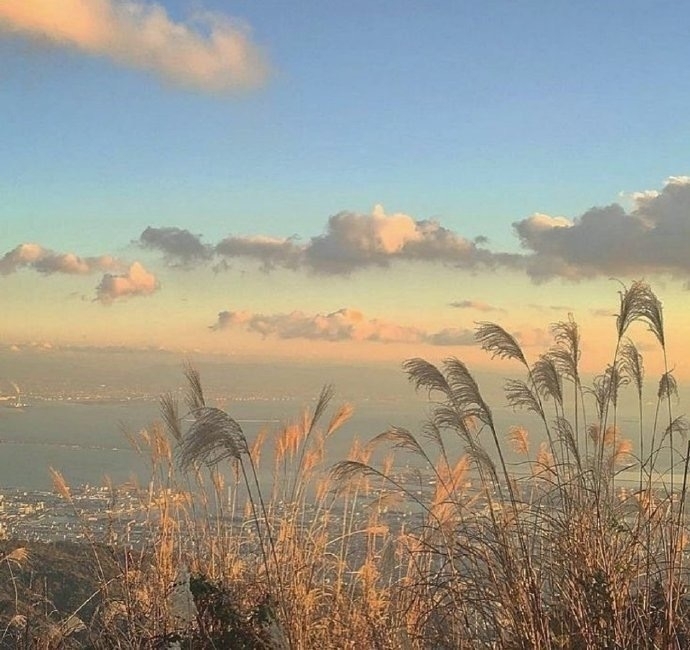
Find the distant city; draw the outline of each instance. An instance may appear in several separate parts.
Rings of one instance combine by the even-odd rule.
[[[0,488],[0,539],[19,539],[33,541],[77,541],[93,535],[100,541],[124,541],[136,543],[144,539],[146,517],[136,489],[123,486],[117,487],[117,504],[114,503],[113,492],[108,488],[85,485],[72,490],[70,502],[54,491],[29,491],[14,489]]]

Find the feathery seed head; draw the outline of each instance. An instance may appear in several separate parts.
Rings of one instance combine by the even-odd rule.
[[[178,452],[178,457],[181,467],[185,470],[200,462],[212,466],[226,459],[233,458],[240,460],[243,454],[249,454],[247,442],[241,427],[237,422],[226,413],[220,409],[212,407],[201,407],[194,412],[195,419],[182,439]]]
[[[542,397],[546,399],[552,398],[559,405],[563,406],[562,380],[552,356],[547,354],[542,356],[533,364],[532,377],[534,382]]]
[[[184,374],[188,383],[188,387],[185,399],[188,407],[191,412],[195,412],[205,406],[206,404],[199,372],[189,363],[186,363],[184,369]]]
[[[646,323],[649,329],[656,337],[662,348],[665,348],[665,340],[662,304],[645,281],[635,281],[628,288],[623,284],[623,289],[619,291],[620,301],[620,309],[617,318],[617,332],[620,341],[630,325],[638,320]]]
[[[67,501],[71,502],[72,498],[70,490],[62,474],[57,470],[51,467],[50,472],[52,477],[53,485],[56,491]]]
[[[527,363],[521,348],[516,339],[500,326],[491,322],[478,322],[475,337],[479,342],[484,350],[490,353],[494,359],[496,357],[503,359],[516,359],[527,367]]]
[[[644,381],[644,369],[643,358],[637,347],[630,339],[626,339],[621,346],[620,353],[620,372],[636,387],[639,396],[641,395]]]
[[[527,429],[521,426],[510,426],[508,433],[508,439],[511,443],[515,451],[520,454],[527,454],[529,450],[528,433]]]
[[[29,550],[25,547],[17,547],[2,557],[0,557],[0,562],[12,562],[21,565],[26,562],[29,558]]]
[[[661,376],[658,388],[657,395],[658,399],[670,399],[672,396],[678,398],[678,389],[677,382],[673,374],[673,370],[669,370]]]

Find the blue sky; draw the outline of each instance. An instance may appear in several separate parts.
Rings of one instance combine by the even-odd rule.
[[[288,8],[281,2],[233,3],[229,10],[252,26],[253,39],[266,51],[272,71],[264,87],[239,96],[207,95],[165,85],[154,76],[64,48],[37,45],[22,38],[4,38],[0,45],[3,63],[2,106],[3,219],[18,222],[11,231],[19,240],[49,237],[53,246],[68,246],[96,219],[114,234],[120,229],[172,223],[202,230],[210,236],[255,232],[318,235],[327,216],[344,209],[367,210],[375,203],[422,217],[437,217],[469,235],[486,234],[502,248],[516,245],[509,223],[537,211],[575,216],[591,206],[615,202],[619,192],[657,187],[665,177],[684,172],[689,142],[687,107],[689,103],[686,26],[690,12],[682,3],[615,2],[606,4],[553,2],[419,3],[399,2],[304,3]],[[200,3],[180,2],[169,4],[170,16],[184,20]],[[227,11],[227,3],[207,3],[206,10]]]
[[[0,7],[0,192],[0,257],[25,243],[79,256],[109,255],[142,263],[155,280],[139,272],[145,291],[118,294],[118,276],[131,279],[121,265],[87,264],[77,285],[71,276],[83,271],[47,270],[25,256],[0,278],[0,294],[21,312],[27,286],[41,284],[39,304],[52,306],[53,314],[35,335],[61,339],[66,297],[100,288],[97,296],[126,297],[126,307],[108,297],[109,316],[150,318],[150,311],[179,298],[178,287],[207,285],[206,314],[189,313],[188,339],[202,321],[210,326],[221,311],[249,310],[263,315],[303,310],[308,317],[341,309],[366,310],[365,318],[400,320],[416,312],[407,288],[416,276],[434,285],[435,301],[420,310],[425,334],[393,337],[425,344],[460,315],[447,310],[449,301],[481,301],[490,306],[504,298],[506,277],[514,279],[519,302],[588,307],[594,294],[609,305],[616,294],[607,277],[662,277],[680,311],[689,269],[678,259],[670,262],[646,254],[646,239],[635,240],[632,263],[593,263],[581,249],[597,234],[596,226],[561,243],[560,215],[575,223],[591,207],[619,203],[637,225],[663,218],[666,203],[641,208],[632,193],[653,190],[664,193],[668,178],[690,174],[689,6],[674,2],[445,2],[224,2],[197,0],[129,3],[141,12],[125,18],[118,0],[10,0]],[[146,227],[186,229],[210,246],[229,236],[295,237],[300,246],[329,231],[328,218],[342,212],[373,217],[377,204],[417,222],[432,219],[460,238],[486,237],[492,255],[502,252],[548,256],[548,283],[535,286],[535,269],[516,280],[512,262],[491,276],[468,265],[480,278],[469,283],[483,295],[459,296],[447,268],[424,266],[431,258],[414,250],[406,259],[422,266],[413,273],[389,264],[391,257],[357,258],[362,268],[344,278],[315,279],[315,262],[270,271],[251,263],[265,253],[244,255],[226,275],[163,263],[161,242],[145,251],[135,244]],[[215,28],[234,36],[251,59],[241,77],[200,77],[195,59]],[[690,182],[673,184],[672,242],[683,236]],[[166,15],[160,33],[171,42],[158,49],[143,44],[145,17],[155,10]],[[194,44],[176,72],[178,51],[169,29],[184,29]],[[101,304],[76,308],[73,317],[102,324]],[[550,214],[548,243],[541,240],[543,222],[527,221],[536,213]],[[22,332],[18,317],[0,333],[13,340]],[[61,21],[88,25],[75,37]],[[525,221],[522,246],[511,224]],[[327,240],[329,254],[340,254],[337,241]],[[231,322],[254,328],[250,315]],[[43,19],[61,5],[63,18]],[[653,250],[664,251],[659,227]],[[89,25],[107,25],[97,38]],[[535,319],[510,313],[518,324]],[[239,278],[254,291],[237,291]],[[94,270],[112,276],[100,284]],[[564,286],[572,301],[558,300]]]

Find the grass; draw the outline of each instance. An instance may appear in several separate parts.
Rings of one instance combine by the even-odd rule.
[[[148,542],[134,549],[111,539],[106,567],[99,540],[90,539],[96,587],[88,606],[52,623],[50,637],[40,625],[30,629],[18,601],[10,608],[1,644],[36,647],[153,648],[175,645],[181,648],[686,648],[690,646],[690,605],[688,595],[686,495],[690,446],[684,442],[689,425],[675,413],[677,386],[669,368],[661,303],[645,282],[621,287],[612,360],[588,387],[579,373],[581,348],[579,328],[573,319],[552,325],[553,346],[531,363],[514,337],[495,323],[478,323],[476,340],[490,355],[514,362],[519,375],[505,383],[505,397],[517,414],[528,412],[540,422],[540,432],[517,425],[502,433],[472,373],[462,361],[451,357],[438,367],[422,359],[408,359],[403,367],[415,389],[429,394],[429,419],[421,433],[393,427],[363,445],[355,441],[348,458],[329,468],[324,461],[325,445],[351,415],[351,406],[332,407],[333,389],[326,386],[312,408],[251,445],[232,415],[207,404],[198,372],[186,368],[188,391],[183,405],[168,394],[161,399],[161,421],[132,440],[151,461],[152,484],[140,493],[149,528]],[[652,331],[665,369],[655,386],[656,405],[646,413],[644,359],[629,335],[641,325]],[[0,557],[0,579],[14,584],[27,558],[23,553]],[[638,421],[623,432],[618,411],[624,390],[637,401]],[[258,480],[264,446],[272,443],[272,484]],[[632,464],[637,470],[635,486],[624,485],[619,472]],[[416,475],[403,472],[400,456],[413,455]],[[58,473],[55,487],[69,500],[69,489]]]

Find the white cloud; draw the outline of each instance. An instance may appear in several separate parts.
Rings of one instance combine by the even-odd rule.
[[[0,31],[19,34],[33,39],[79,50],[91,55],[104,56],[122,65],[155,73],[168,82],[205,91],[222,92],[254,87],[261,84],[267,76],[267,65],[261,50],[252,42],[247,27],[221,15],[207,12],[200,13],[187,23],[172,21],[161,4],[139,0],[1,0],[0,5]]]

